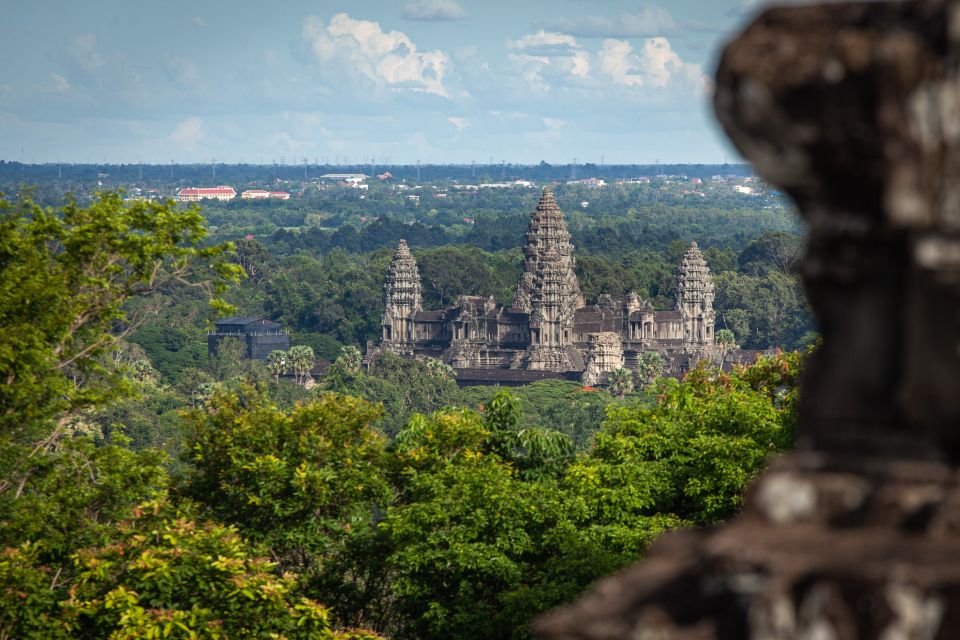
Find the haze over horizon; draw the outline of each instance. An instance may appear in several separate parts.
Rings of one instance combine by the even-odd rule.
[[[713,163],[741,161],[723,140],[709,108],[710,77],[721,42],[749,16],[754,0],[681,0],[666,7],[632,2],[424,0],[390,3],[373,0],[294,0],[279,11],[264,3],[215,1],[201,4],[175,0],[147,5],[108,0],[90,3],[12,1],[1,29],[0,48],[7,63],[0,73],[0,159],[28,162],[122,163],[263,162],[359,163],[371,157],[394,164],[429,163],[571,163]]]

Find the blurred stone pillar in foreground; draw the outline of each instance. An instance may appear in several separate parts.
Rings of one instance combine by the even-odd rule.
[[[761,176],[793,196],[809,227],[809,241],[800,271],[824,338],[823,347],[807,367],[801,389],[801,440],[797,451],[775,462],[749,491],[742,515],[715,531],[685,531],[667,535],[652,548],[645,562],[599,584],[579,601],[536,622],[540,639],[831,639],[875,638],[914,640],[960,638],[960,264],[960,0],[848,3],[773,8],[760,15],[724,52],[717,74],[715,108],[732,140]]]

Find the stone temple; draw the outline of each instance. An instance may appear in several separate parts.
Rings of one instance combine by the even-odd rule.
[[[724,353],[714,343],[713,285],[709,268],[694,241],[679,265],[674,309],[659,311],[634,292],[621,297],[601,295],[596,304],[586,305],[575,274],[574,248],[561,211],[550,188],[545,188],[529,223],[524,250],[523,271],[510,307],[497,303],[492,296],[461,296],[453,307],[433,311],[423,310],[421,284],[417,264],[405,241],[401,240],[387,272],[385,287],[385,308],[380,345],[368,349],[368,357],[382,350],[410,356],[436,357],[454,368],[461,384],[519,384],[545,378],[579,379],[588,384],[603,383],[608,373],[622,366],[636,371],[643,353],[653,351],[662,355],[668,373],[679,374],[700,360],[715,360]]]

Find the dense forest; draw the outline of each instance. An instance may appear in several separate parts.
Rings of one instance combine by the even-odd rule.
[[[519,273],[519,246],[534,193],[477,193],[474,210],[460,203],[460,226],[446,207],[387,210],[360,210],[353,192],[315,208],[294,200],[272,207],[235,203],[203,209],[102,194],[88,203],[44,207],[27,198],[0,201],[0,429],[0,636],[30,638],[85,637],[524,638],[533,616],[569,601],[598,578],[639,559],[652,539],[673,527],[714,524],[736,513],[745,485],[794,438],[797,379],[812,328],[791,266],[800,242],[795,223],[784,208],[694,207],[652,190],[639,189],[578,205],[579,192],[560,195],[578,248],[578,274],[587,297],[635,290],[662,306],[671,303],[675,264],[689,240],[698,239],[716,276],[718,320],[746,347],[786,347],[732,373],[700,366],[680,381],[645,372],[640,383],[593,389],[562,381],[539,382],[508,393],[496,388],[459,388],[440,362],[383,356],[364,368],[359,348],[377,333],[385,268],[397,238],[413,243],[430,306],[446,305],[463,293],[487,293],[508,301]],[[291,376],[265,362],[243,360],[227,347],[208,359],[203,334],[217,313],[263,314],[282,321],[306,362]],[[311,390],[299,383],[316,357],[333,361]]]

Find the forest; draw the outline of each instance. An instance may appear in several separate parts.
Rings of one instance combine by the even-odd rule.
[[[634,290],[661,306],[671,303],[676,262],[691,238],[700,241],[715,276],[718,322],[745,348],[772,349],[753,365],[725,372],[702,365],[678,381],[650,371],[637,384],[595,389],[555,380],[507,391],[489,387],[458,388],[448,366],[386,355],[362,367],[361,348],[378,333],[383,277],[395,241],[404,236],[415,248],[428,305],[442,307],[464,293],[488,293],[506,302],[515,286],[530,195],[492,194],[460,215],[476,220],[467,227],[444,223],[442,208],[388,213],[390,198],[371,224],[359,223],[355,193],[308,211],[295,200],[290,207],[188,207],[103,193],[83,204],[40,205],[28,196],[0,200],[0,401],[0,636],[21,638],[264,637],[307,638],[526,638],[532,618],[577,596],[595,580],[640,559],[651,540],[674,527],[713,525],[736,513],[745,487],[775,455],[793,444],[798,375],[815,337],[792,265],[802,239],[788,210],[696,206],[643,190],[612,195],[588,216],[574,204],[582,193],[561,194],[578,252],[578,275],[587,298]],[[204,335],[212,318],[227,313],[265,315],[282,322],[307,358],[331,363],[311,390],[265,363],[241,359],[228,347],[208,359]]]

